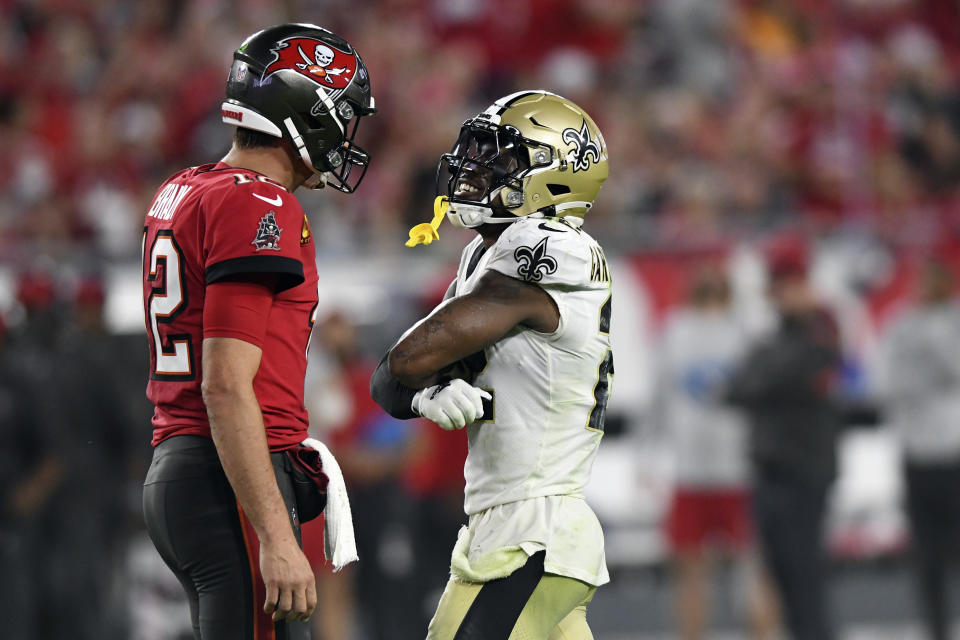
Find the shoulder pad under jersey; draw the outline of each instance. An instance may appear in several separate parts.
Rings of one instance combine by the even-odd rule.
[[[492,248],[494,252],[487,265],[487,269],[493,269],[505,275],[544,286],[556,285],[577,288],[603,288],[609,286],[610,274],[603,251],[594,239],[577,227],[559,218],[539,218],[527,217],[510,224]]]

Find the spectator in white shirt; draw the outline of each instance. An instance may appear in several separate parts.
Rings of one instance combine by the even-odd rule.
[[[667,431],[675,461],[676,485],[665,530],[674,556],[677,626],[681,640],[696,640],[704,637],[708,628],[709,593],[716,557],[735,560],[740,575],[749,576],[749,618],[756,638],[771,638],[778,627],[777,616],[756,562],[752,562],[746,429],[741,413],[724,404],[719,396],[731,371],[735,368],[748,345],[741,324],[730,308],[730,286],[722,270],[713,265],[704,265],[693,278],[689,305],[675,312],[665,326],[660,363],[661,422]]]
[[[931,640],[946,640],[949,636],[948,577],[960,551],[960,306],[954,296],[954,276],[949,264],[938,258],[930,258],[922,266],[919,279],[917,301],[891,325],[884,344],[884,394],[891,421],[902,445],[906,490],[906,509],[912,527],[914,561],[923,613]]]

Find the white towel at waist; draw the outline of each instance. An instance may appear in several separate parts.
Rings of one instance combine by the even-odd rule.
[[[335,573],[350,563],[358,560],[351,510],[343,476],[335,457],[323,443],[313,438],[306,438],[301,444],[319,451],[323,470],[328,477],[327,500],[324,512],[325,521],[324,540],[325,558],[333,563]]]

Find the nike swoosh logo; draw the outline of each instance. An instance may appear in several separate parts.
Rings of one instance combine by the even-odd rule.
[[[548,226],[546,222],[538,224],[538,228],[543,230],[560,233],[563,233],[567,231],[567,229],[560,229]]]
[[[282,200],[278,193],[274,198],[268,198],[259,194],[253,193],[252,195],[273,206],[277,206],[278,207],[282,205]]]

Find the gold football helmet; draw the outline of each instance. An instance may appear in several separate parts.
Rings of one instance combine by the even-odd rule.
[[[448,219],[457,227],[472,228],[487,223],[510,223],[521,217],[536,213],[558,217],[571,216],[582,218],[591,207],[608,173],[608,154],[603,136],[590,116],[573,102],[547,91],[536,90],[518,92],[499,99],[485,111],[466,121],[451,152],[442,156],[438,172],[438,191],[449,199]]]

